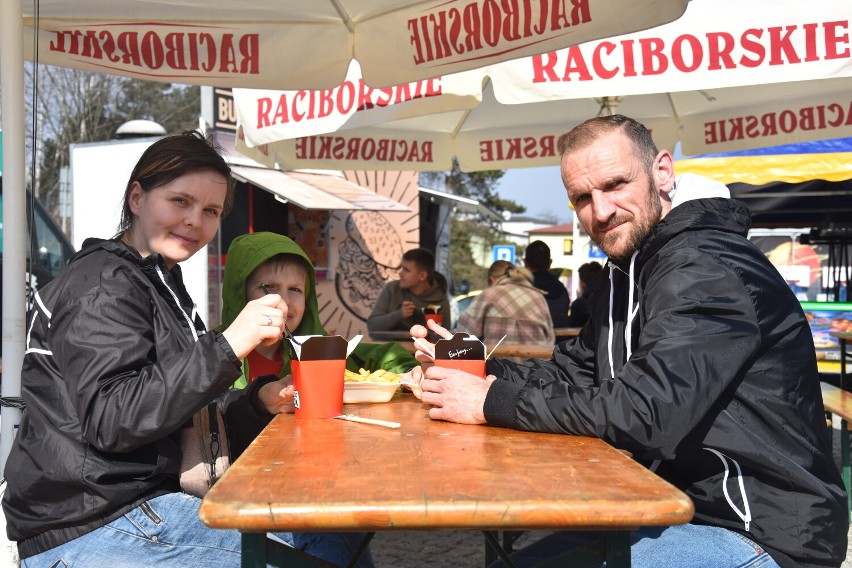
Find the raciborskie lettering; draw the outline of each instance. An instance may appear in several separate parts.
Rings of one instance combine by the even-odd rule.
[[[257,98],[257,115],[256,127],[260,129],[292,122],[300,122],[322,118],[334,113],[345,115],[378,107],[385,107],[417,99],[442,95],[441,78],[436,78],[379,89],[374,89],[367,86],[362,79],[355,81],[345,81],[339,86],[333,89],[319,90],[305,90],[294,92],[283,92],[275,99],[268,97]]]
[[[780,111],[732,117],[704,123],[705,143],[709,146],[722,143],[755,138],[762,138],[797,132],[818,131],[829,131],[836,128],[852,126],[852,99],[848,104],[835,102],[827,104],[786,109]],[[830,132],[825,135],[830,138]]]
[[[340,136],[313,136],[295,139],[295,159],[300,160],[344,160],[348,161],[369,160],[384,162],[433,163],[432,141],[426,141],[364,137],[356,137],[348,138]]]
[[[213,72],[238,75],[256,75],[260,73],[259,50],[259,34],[254,33],[242,34],[198,31],[198,27],[193,27],[193,32],[173,31],[162,33],[156,29],[140,30],[138,26],[132,31],[114,32],[108,29],[70,29],[50,32],[55,35],[48,44],[50,50],[94,61],[105,61],[125,67],[154,71],[161,70],[207,73]]]
[[[462,3],[442,3],[439,8],[407,21],[415,66],[459,55],[470,54],[505,43],[518,49],[563,29],[591,22],[592,18],[588,0],[487,0]]]
[[[698,71],[715,71],[748,68],[790,66],[802,63],[850,58],[850,39],[848,21],[814,22],[788,26],[745,30],[739,36],[723,31],[709,32],[702,35],[682,34],[670,40],[658,37],[632,38],[615,42],[607,40],[572,46],[563,51],[532,56],[530,69],[533,83],[604,80],[619,77],[652,76],[673,72],[690,73]]]

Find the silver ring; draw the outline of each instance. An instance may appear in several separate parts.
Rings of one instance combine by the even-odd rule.
[[[267,321],[266,325],[269,326],[271,326],[273,322],[273,321],[271,316],[267,316]]]

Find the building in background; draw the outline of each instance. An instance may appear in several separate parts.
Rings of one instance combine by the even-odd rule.
[[[515,243],[522,250],[531,240],[528,236],[529,232],[534,230],[546,228],[554,224],[550,221],[526,215],[514,214],[505,211],[501,224],[501,231],[503,235],[507,240]]]

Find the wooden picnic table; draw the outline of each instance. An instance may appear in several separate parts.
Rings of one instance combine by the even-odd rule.
[[[567,327],[563,328],[554,328],[554,333],[558,341],[564,340],[579,335],[581,328],[579,327]]]
[[[850,473],[850,449],[849,438],[850,422],[852,422],[852,393],[827,383],[820,382],[823,403],[826,412],[836,415],[841,418],[840,429],[840,437],[841,471],[842,477],[847,493],[847,518],[852,523],[852,473]],[[832,428],[830,420],[827,427]]]
[[[494,357],[510,357],[533,358],[538,358],[551,359],[554,346],[548,345],[524,344],[513,344],[501,343],[492,355]],[[403,347],[412,353],[415,353],[417,348],[411,340],[407,342],[399,342]]]
[[[849,383],[847,382],[848,374],[847,362],[849,342],[852,341],[852,332],[840,331],[829,331],[830,335],[838,339],[839,343],[840,357],[840,388],[844,389],[849,387]]]
[[[199,514],[207,526],[243,531],[243,566],[266,566],[266,531],[355,531],[478,530],[610,530],[608,542],[599,551],[610,567],[629,566],[628,530],[639,527],[681,524],[690,521],[694,508],[687,496],[638,463],[599,439],[566,435],[522,432],[510,429],[456,424],[429,419],[426,407],[409,393],[382,404],[345,405],[344,413],[401,424],[397,429],[333,419],[298,419],[288,414],[278,415],[205,496]],[[487,541],[498,547],[494,533],[486,532]]]

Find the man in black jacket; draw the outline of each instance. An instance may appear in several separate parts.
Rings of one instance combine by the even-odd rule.
[[[524,261],[526,268],[530,270],[533,275],[533,285],[546,292],[546,299],[554,328],[561,328],[569,326],[568,316],[570,297],[565,286],[550,270],[552,262],[549,246],[541,240],[535,240],[528,245],[525,252]]]
[[[557,345],[552,360],[531,360],[522,364],[496,359],[488,360],[486,381],[440,367],[427,367],[422,396],[433,419],[598,437],[630,454],[687,494],[696,505],[693,522],[682,526],[643,528],[631,533],[633,567],[679,566],[717,568],[729,566],[837,567],[845,558],[847,541],[846,495],[830,448],[810,329],[798,301],[764,255],[746,239],[751,217],[747,207],[726,197],[727,188],[708,179],[688,174],[675,179],[671,153],[657,150],[646,127],[627,117],[617,115],[591,119],[559,138],[562,177],[578,221],[609,258],[594,298],[592,321],[578,337]],[[517,565],[525,566],[533,555],[557,555],[570,547],[564,534],[558,533],[518,552]]]
[[[579,279],[579,296],[571,304],[569,319],[569,326],[574,327],[582,327],[589,319],[591,314],[590,309],[597,283],[604,268],[597,261],[590,261],[580,266],[577,271]]]

